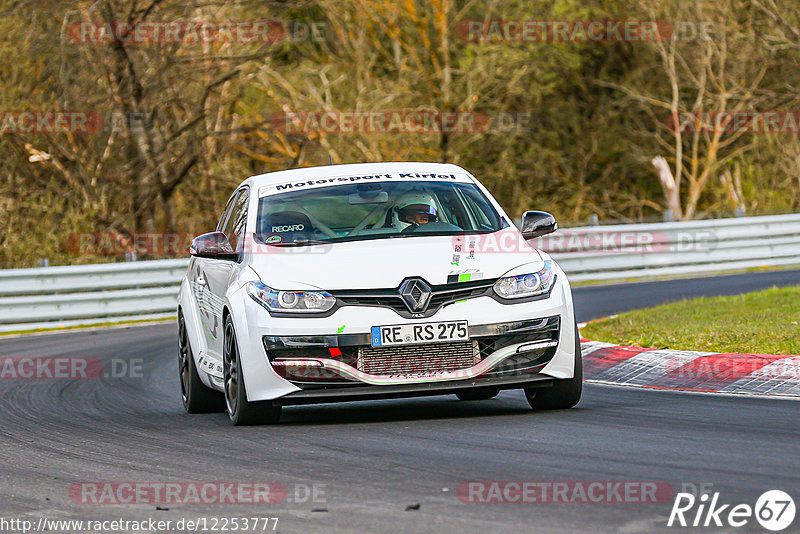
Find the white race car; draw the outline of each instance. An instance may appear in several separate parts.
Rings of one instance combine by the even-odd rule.
[[[183,404],[189,413],[227,410],[233,425],[278,422],[283,406],[449,394],[464,400],[490,399],[503,389],[522,389],[534,409],[572,408],[580,399],[582,387],[581,357],[570,287],[564,273],[548,255],[531,247],[526,240],[555,231],[557,222],[547,212],[525,212],[520,233],[496,201],[471,173],[455,165],[427,163],[373,163],[304,168],[275,172],[246,179],[231,196],[215,231],[193,239],[189,267],[181,286],[178,303],[179,361]]]

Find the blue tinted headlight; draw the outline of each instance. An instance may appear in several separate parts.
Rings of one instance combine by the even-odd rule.
[[[247,286],[247,291],[251,298],[270,311],[294,313],[318,313],[330,310],[335,305],[335,297],[324,291],[289,291],[275,290],[260,282],[250,282]]]
[[[545,261],[543,269],[535,273],[501,278],[495,283],[493,287],[496,294],[503,298],[510,299],[529,297],[548,293],[552,288],[555,278],[553,273],[551,261]]]

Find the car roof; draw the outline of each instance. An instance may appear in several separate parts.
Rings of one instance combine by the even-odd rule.
[[[443,163],[409,162],[382,162],[380,163],[364,163],[331,165],[299,168],[277,171],[249,177],[245,182],[256,187],[284,181],[357,175],[410,172],[421,173],[451,173],[456,172],[470,174],[466,170],[455,164]]]

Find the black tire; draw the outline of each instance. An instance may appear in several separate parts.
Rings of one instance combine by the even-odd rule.
[[[216,413],[224,411],[225,407],[224,398],[222,394],[204,385],[199,377],[188,337],[184,317],[180,309],[178,315],[178,339],[179,343],[178,362],[182,402],[185,409],[189,414],[206,413]]]
[[[579,402],[582,392],[582,383],[583,379],[581,350],[578,330],[576,326],[575,333],[575,348],[576,352],[574,366],[574,377],[569,379],[556,379],[551,387],[538,388],[534,387],[524,389],[527,401],[534,410],[568,409],[573,407]]]
[[[225,400],[226,407],[231,423],[235,426],[243,426],[265,424],[273,424],[279,422],[282,407],[272,405],[270,401],[264,401],[252,402],[248,401],[242,371],[234,325],[231,317],[227,316],[224,323],[223,357]]]
[[[493,398],[498,395],[500,391],[499,388],[475,388],[477,389],[466,390],[455,394],[460,401],[470,401],[487,400]]]

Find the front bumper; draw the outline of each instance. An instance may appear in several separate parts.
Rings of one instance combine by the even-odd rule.
[[[480,341],[483,334],[498,334],[504,325],[558,318],[558,347],[548,347],[550,354],[534,369],[523,374],[499,373],[502,363],[509,358],[507,354],[479,368],[457,375],[445,375],[441,381],[428,376],[404,377],[387,380],[384,375],[364,376],[352,371],[361,371],[352,359],[358,356],[357,348],[370,345],[369,334],[371,326],[404,323],[393,310],[379,307],[345,306],[326,318],[273,318],[241,290],[236,297],[239,305],[233,307],[248,397],[250,401],[274,400],[284,397],[318,399],[307,402],[322,402],[322,398],[328,396],[342,400],[348,394],[373,398],[376,393],[392,394],[397,387],[404,392],[401,396],[426,395],[425,391],[442,391],[462,387],[482,387],[476,381],[504,378],[517,387],[530,381],[571,378],[574,370],[575,344],[575,326],[571,294],[566,276],[558,269],[558,280],[549,298],[510,305],[501,303],[487,297],[479,297],[444,307],[431,318],[404,320],[409,323],[420,322],[468,320],[470,327],[470,339]],[[303,356],[308,359],[331,360],[338,363],[321,362],[328,368],[321,378],[329,379],[328,371],[336,374],[336,380],[288,380],[278,372],[272,363],[278,355],[272,353],[287,349],[309,351]],[[481,344],[479,365],[493,352]],[[342,357],[333,357],[328,351],[332,347],[342,351]],[[507,343],[506,347],[516,355],[515,343]],[[281,357],[298,357],[299,353],[285,354]],[[373,388],[387,388],[376,392]]]
[[[361,383],[379,386],[469,380],[481,377],[499,377],[536,373],[552,360],[559,342],[560,316],[552,316],[547,318],[470,327],[470,341],[372,348],[369,334],[357,334],[326,336],[264,336],[263,340],[268,359],[277,374],[303,389],[326,387],[346,387]]]

